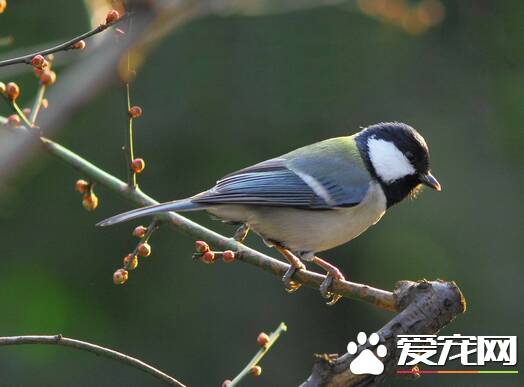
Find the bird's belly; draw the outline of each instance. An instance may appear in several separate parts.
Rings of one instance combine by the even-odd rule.
[[[209,208],[209,212],[223,219],[247,223],[257,233],[265,239],[280,242],[288,248],[294,251],[305,252],[317,252],[329,249],[347,242],[356,237],[380,219],[386,210],[386,199],[378,184],[371,187],[363,201],[356,206],[329,210],[306,210],[289,208],[239,205],[225,205]]]

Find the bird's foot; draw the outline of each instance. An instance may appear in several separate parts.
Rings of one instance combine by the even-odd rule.
[[[314,257],[313,262],[320,266],[327,272],[325,280],[321,284],[319,288],[321,294],[323,298],[328,299],[326,303],[327,305],[331,306],[337,303],[342,297],[341,295],[335,294],[331,291],[334,279],[337,280],[344,281],[345,277],[344,276],[339,269],[327,262],[317,257]]]
[[[300,288],[301,284],[295,281],[291,281],[293,276],[297,270],[305,270],[305,265],[301,262],[299,258],[294,255],[291,251],[275,243],[274,246],[286,259],[289,262],[290,266],[282,278],[282,280],[285,286],[285,290],[289,293],[293,293]]]
[[[284,284],[286,292],[291,293],[292,293],[298,290],[301,286],[301,284],[297,282],[292,280],[292,276],[294,275],[297,270],[303,270],[305,269],[305,265],[301,264],[299,267],[291,265],[282,278],[282,280]]]
[[[241,243],[244,241],[248,234],[250,230],[250,228],[248,224],[242,224],[236,231],[233,237],[234,240]]]

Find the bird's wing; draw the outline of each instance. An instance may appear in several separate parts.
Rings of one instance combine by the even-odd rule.
[[[230,174],[218,181],[215,187],[192,198],[191,202],[205,204],[243,204],[273,206],[282,206],[309,209],[327,209],[354,206],[361,202],[368,190],[371,178],[359,156],[356,160],[353,153],[354,142],[350,137],[328,140],[302,148],[277,158],[266,161]]]

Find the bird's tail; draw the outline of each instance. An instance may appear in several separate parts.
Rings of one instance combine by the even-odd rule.
[[[127,221],[137,218],[168,211],[186,211],[199,210],[205,208],[205,205],[194,203],[190,198],[157,204],[133,210],[120,214],[114,216],[97,223],[96,226],[102,226],[100,227],[108,226]]]

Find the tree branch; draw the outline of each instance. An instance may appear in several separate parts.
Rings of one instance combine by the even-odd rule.
[[[31,64],[31,59],[37,55],[47,56],[47,55],[62,51],[66,51],[73,48],[74,44],[80,41],[88,38],[101,32],[105,30],[109,27],[121,22],[129,16],[125,15],[119,19],[115,21],[110,23],[106,23],[102,24],[95,28],[85,33],[71,39],[65,42],[50,48],[40,50],[33,53],[10,59],[2,61],[0,61],[0,67],[3,67],[16,64]]]
[[[235,251],[238,260],[257,267],[276,276],[280,279],[289,268],[288,264],[270,257],[235,241],[206,228],[174,212],[168,212],[157,217],[197,239],[203,239],[218,249]],[[66,148],[46,138],[40,138],[48,152],[61,159],[100,185],[109,189],[136,205],[143,206],[159,203],[140,190],[131,188],[124,182],[94,165]],[[333,280],[333,292],[347,298],[360,300],[368,302],[382,309],[393,311],[397,310],[393,293],[365,285],[347,281]],[[301,270],[294,275],[293,280],[317,290],[326,276],[306,270]]]
[[[185,387],[185,385],[176,379],[138,359],[110,349],[86,342],[74,339],[63,337],[61,334],[49,336],[22,336],[0,337],[0,346],[31,344],[39,344],[56,345],[74,348],[93,353],[97,355],[116,360],[147,373],[164,382],[170,385]]]

